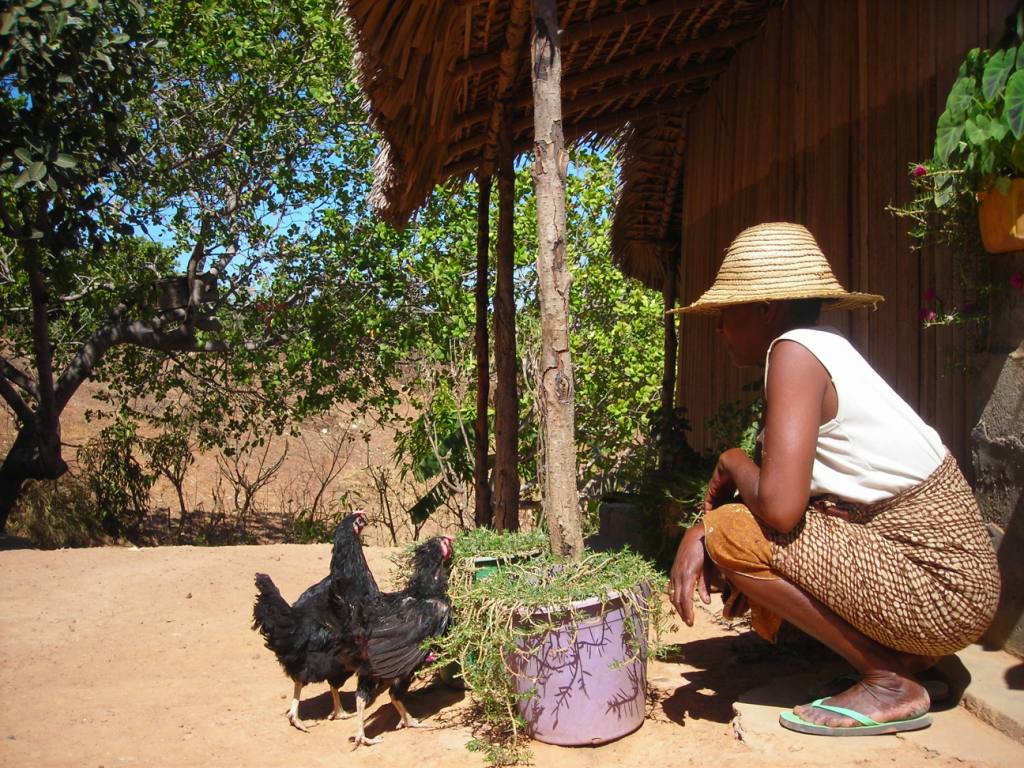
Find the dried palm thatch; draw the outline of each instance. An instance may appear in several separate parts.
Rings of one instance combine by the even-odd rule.
[[[686,130],[686,112],[681,109],[632,123],[619,142],[617,149],[620,161],[621,176],[611,234],[612,257],[624,273],[638,279],[651,289],[662,290],[668,265],[677,255],[681,234],[681,206],[683,166]]]
[[[494,163],[498,129],[504,119],[511,123],[514,152],[529,151],[533,141],[532,91],[529,50],[530,0],[342,0],[350,16],[358,50],[358,68],[374,125],[383,137],[383,148],[376,162],[372,203],[380,216],[402,226],[438,184],[474,173],[490,173]],[[668,125],[682,125],[681,115],[726,67],[736,48],[757,33],[768,11],[783,0],[561,0],[558,5],[562,56],[563,132],[568,141],[616,138],[631,122],[648,126],[653,133],[668,132]],[[664,164],[635,162],[636,172],[664,176]],[[627,178],[623,192],[648,188]],[[633,156],[644,150],[643,141],[629,145]],[[628,267],[635,259],[624,254],[622,264]],[[626,240],[643,240],[645,231]],[[636,246],[622,253],[640,253]],[[633,131],[634,138],[648,133]]]

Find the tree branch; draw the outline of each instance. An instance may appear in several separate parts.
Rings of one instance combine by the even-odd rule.
[[[14,388],[6,377],[0,377],[0,395],[23,424],[29,422],[33,419],[34,414],[27,404]]]
[[[29,377],[29,376],[4,357],[0,356],[0,371],[6,379],[19,387],[38,401],[39,393],[37,386]]]

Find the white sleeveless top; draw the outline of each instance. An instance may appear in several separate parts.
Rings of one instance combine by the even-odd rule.
[[[856,503],[867,504],[888,498],[923,481],[937,468],[946,455],[946,450],[937,432],[922,421],[916,413],[874,370],[845,337],[833,328],[818,327],[792,330],[781,335],[772,345],[781,340],[795,341],[805,347],[819,360],[830,376],[838,396],[837,417],[820,426],[812,474],[810,491],[812,496],[830,494]],[[766,360],[765,379],[767,383],[768,365]]]

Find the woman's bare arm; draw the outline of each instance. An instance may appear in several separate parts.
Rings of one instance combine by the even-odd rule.
[[[731,449],[722,454],[711,481],[705,506],[716,506],[733,485],[750,511],[774,530],[784,534],[797,525],[806,510],[810,494],[810,481],[819,428],[823,420],[823,404],[827,388],[831,385],[827,371],[810,351],[798,343],[784,340],[775,344],[771,352],[765,396],[766,406],[762,463],[760,468],[739,449]]]

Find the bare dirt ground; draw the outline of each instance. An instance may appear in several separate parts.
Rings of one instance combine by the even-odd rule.
[[[355,719],[329,721],[330,696],[325,685],[308,686],[299,715],[315,724],[308,735],[289,726],[285,717],[292,686],[250,625],[254,571],[269,572],[289,600],[328,571],[329,545],[276,545],[211,548],[173,547],[139,549],[113,547],[59,551],[0,550],[0,569],[4,582],[0,600],[0,765],[13,766],[362,766],[385,768],[443,764],[450,768],[484,766],[481,756],[463,748],[473,733],[473,705],[469,696],[426,678],[414,685],[408,709],[432,728],[394,731],[398,719],[385,694],[379,697],[368,715],[368,735],[384,735],[383,744],[350,751]],[[666,660],[649,663],[649,678],[653,694],[645,724],[633,734],[601,747],[569,748],[533,744],[534,765],[564,768],[652,765],[750,766],[837,765],[896,765],[914,768],[1000,764],[952,757],[928,747],[927,736],[915,740],[893,737],[874,739],[829,739],[794,735],[768,751],[734,736],[733,703],[743,691],[815,669],[819,661],[786,657],[743,663],[734,655],[737,633],[701,609],[695,628],[678,630],[671,639],[679,644]],[[369,547],[368,562],[383,583],[391,582],[390,549]],[[353,711],[352,680],[344,686],[343,705]]]

